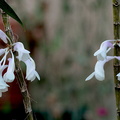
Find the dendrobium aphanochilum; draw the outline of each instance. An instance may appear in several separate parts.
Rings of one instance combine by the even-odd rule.
[[[15,57],[20,61],[24,62],[26,66],[26,76],[25,78],[30,81],[33,81],[36,77],[39,81],[40,79],[40,77],[36,70],[35,70],[36,68],[34,60],[29,56],[30,52],[24,48],[24,46],[21,42],[17,42],[12,44],[10,41],[9,37],[1,30],[0,31],[0,39],[8,46],[5,48],[0,49],[0,56],[3,55],[2,59],[0,61],[0,97],[2,96],[2,92],[6,92],[8,89],[9,85],[7,85],[7,82],[13,82],[15,78],[15,73],[14,75],[15,67],[15,59],[13,53],[14,52],[16,51],[18,54],[19,55]],[[6,72],[4,74],[3,72],[6,68]],[[8,63],[6,66],[6,62],[8,61]]]
[[[107,56],[107,54],[110,50],[110,49],[114,48],[114,44],[115,40],[107,40],[105,41],[101,44],[100,49],[95,52],[94,55],[95,56],[97,56],[97,61],[95,65],[94,72],[87,77],[86,80],[87,81],[91,79],[95,76],[96,79],[100,81],[103,81],[105,78],[104,64],[109,61],[113,59],[117,59],[120,60],[120,56]],[[120,73],[117,74],[118,80],[120,80]],[[120,47],[119,43],[120,42],[117,43]]]

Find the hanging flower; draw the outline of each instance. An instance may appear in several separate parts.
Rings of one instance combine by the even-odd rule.
[[[4,75],[3,77],[6,83],[7,82],[13,82],[13,81],[15,78],[14,72],[15,68],[14,57],[13,53],[11,51],[12,56],[13,57],[8,59],[9,62],[8,66],[7,71]]]
[[[108,51],[112,48],[114,48],[114,44],[112,42],[116,40],[107,40],[105,41],[101,44],[100,49],[95,52],[94,55],[95,57],[96,55],[98,60],[102,60],[106,59],[106,56],[108,55],[106,55]]]
[[[114,56],[107,56],[105,60],[101,60],[97,61],[96,65],[95,66],[95,71],[86,78],[86,82],[87,81],[91,79],[95,76],[96,79],[100,81],[102,81],[106,78],[105,77],[104,64],[109,61],[115,58]]]
[[[36,77],[40,80],[40,78],[38,74],[35,69],[35,63],[33,59],[31,58],[27,59],[29,60],[23,61],[26,65],[27,69],[26,67],[26,79],[29,80],[33,81]]]
[[[18,52],[18,56],[17,57],[19,61],[23,61],[26,65],[27,69],[26,67],[26,79],[32,81],[37,77],[40,81],[40,78],[38,74],[35,70],[35,63],[33,59],[31,58],[29,54],[30,52],[24,48],[23,44],[19,42],[16,42],[14,48],[14,50]]]
[[[120,60],[120,56],[107,56],[107,54],[112,47],[113,49],[115,44],[117,44],[119,47],[120,45],[120,39],[116,40],[118,41],[114,40],[107,40],[102,43],[99,50],[97,50],[94,54],[94,56],[97,56],[97,60],[98,60],[95,66],[95,71],[86,78],[86,82],[87,81],[94,77],[94,75],[96,79],[100,81],[104,80],[105,76],[104,68],[104,64],[109,61],[115,58],[119,60]],[[120,73],[118,73],[117,76],[118,76],[118,80],[120,80]]]

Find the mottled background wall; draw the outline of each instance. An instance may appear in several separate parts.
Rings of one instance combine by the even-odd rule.
[[[72,120],[83,120],[82,116],[86,120],[111,120],[115,119],[115,102],[113,84],[113,79],[112,62],[105,65],[106,75],[106,80],[102,82],[97,81],[94,77],[91,81],[85,82],[85,78],[94,71],[94,67],[96,59],[93,55],[103,41],[107,39],[113,39],[113,30],[112,5],[112,1],[108,0],[16,0],[9,0],[10,5],[11,5],[22,20],[26,27],[26,32],[14,21],[13,22],[15,27],[13,31],[19,35],[19,40],[23,42],[28,49],[31,50],[31,54],[35,60],[37,69],[41,77],[41,81],[35,81],[31,83],[28,83],[31,96],[33,101],[32,102],[34,110],[35,111],[43,113],[47,112],[49,117],[45,117],[45,120],[57,119],[61,119],[64,113],[70,113]]]

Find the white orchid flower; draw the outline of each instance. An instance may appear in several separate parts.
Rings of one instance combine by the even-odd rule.
[[[8,59],[9,63],[8,66],[7,71],[4,75],[3,77],[6,83],[7,82],[12,82],[15,78],[14,72],[15,68],[14,56],[12,52],[11,51],[12,58],[10,58]]]
[[[16,42],[14,48],[14,50],[18,52],[18,56],[16,57],[20,60],[18,61],[23,61],[26,65],[26,79],[32,81],[37,77],[40,81],[40,78],[38,74],[35,69],[35,63],[33,59],[31,58],[29,54],[30,52],[24,48],[24,45],[20,42]]]
[[[103,81],[105,78],[104,65],[105,63],[115,58],[114,56],[107,56],[105,60],[101,60],[97,61],[97,62],[95,66],[95,71],[86,78],[86,82],[87,81],[91,79],[95,76],[96,79],[100,81]]]
[[[114,48],[114,44],[111,42],[116,40],[107,40],[105,41],[101,44],[100,49],[95,52],[94,55],[95,57],[96,55],[98,60],[102,60],[106,59],[106,56],[108,55],[106,55],[108,51],[112,48]]]
[[[27,69],[26,67],[26,79],[32,81],[37,77],[39,81],[40,79],[39,74],[36,72],[35,67],[35,63],[33,59],[31,58],[27,59],[29,60],[23,61],[26,65]]]

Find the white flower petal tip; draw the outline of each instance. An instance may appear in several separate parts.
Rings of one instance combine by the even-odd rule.
[[[2,92],[4,92],[8,91],[8,89],[9,85],[5,84],[7,83],[3,81],[5,80],[3,79],[1,74],[2,74],[0,71],[0,97],[2,97]]]
[[[39,75],[35,70],[34,74],[38,80],[40,80],[40,76]]]
[[[36,77],[39,81],[40,79],[40,78],[39,74],[35,71],[32,72],[32,73],[27,76],[26,75],[26,79],[32,82],[34,80],[35,80]]]
[[[6,72],[3,77],[5,82],[13,82],[15,78],[14,73],[8,72]]]
[[[2,97],[2,93],[8,91],[8,87],[7,87],[3,89],[0,89],[0,97]]]
[[[93,73],[88,76],[85,80],[86,81],[88,81],[94,77],[95,73],[94,71]]]
[[[6,34],[1,30],[0,31],[0,39],[4,40],[3,41],[3,42],[8,43],[8,40],[10,40]]]
[[[117,76],[119,81],[120,81],[120,73],[119,73],[115,76]]]

